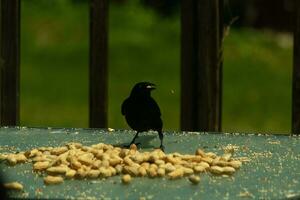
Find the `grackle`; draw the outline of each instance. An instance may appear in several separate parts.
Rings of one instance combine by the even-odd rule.
[[[151,96],[151,91],[156,88],[154,84],[147,82],[141,82],[136,84],[133,88],[129,97],[123,102],[121,110],[123,115],[124,115],[127,122],[130,127],[137,132],[130,144],[135,143],[135,139],[137,138],[139,133],[144,131],[153,130],[158,132],[160,141],[160,148],[164,151],[163,141],[163,137],[162,128],[163,124],[161,118],[161,114],[160,109],[158,105],[155,100]]]

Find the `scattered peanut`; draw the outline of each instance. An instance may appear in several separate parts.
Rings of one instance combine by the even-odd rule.
[[[72,169],[70,169],[66,171],[65,176],[68,178],[72,178],[76,175],[76,171]]]
[[[126,174],[122,176],[122,181],[125,185],[126,184],[130,183],[132,179],[130,175],[128,174]]]
[[[33,169],[36,170],[44,170],[48,168],[50,163],[48,161],[44,161],[42,162],[37,162],[33,165]]]
[[[224,171],[222,167],[218,166],[213,166],[210,168],[210,172],[214,174],[219,175],[223,173]]]
[[[81,155],[78,157],[78,161],[85,165],[92,165],[94,161],[94,159],[93,161],[94,155],[91,153],[86,153],[82,155]]]
[[[221,160],[228,161],[231,159],[232,155],[231,153],[225,153],[221,158]]]
[[[17,163],[17,161],[14,155],[13,157],[13,154],[9,154],[11,155],[8,155],[6,159],[7,159],[8,163],[11,165],[16,165]]]
[[[99,170],[95,170],[93,169],[89,171],[88,170],[87,176],[91,178],[96,178],[100,175],[100,171]]]
[[[146,176],[147,174],[147,173],[146,169],[142,166],[138,169],[139,173],[139,176]]]
[[[138,176],[139,174],[138,168],[131,166],[124,166],[123,171],[124,174],[129,174],[133,176]]]
[[[237,160],[234,160],[229,162],[229,166],[231,166],[236,169],[240,168],[242,164],[242,162]]]
[[[63,178],[59,176],[50,176],[50,175],[44,178],[45,185],[46,184],[50,185],[53,184],[59,184],[63,182]]]
[[[168,177],[171,179],[176,179],[181,177],[185,174],[184,173],[183,169],[179,168],[180,169],[176,169],[168,174]]]
[[[7,159],[7,155],[5,154],[0,153],[0,161],[5,160]]]
[[[190,175],[194,173],[194,170],[190,168],[185,167],[181,168],[183,169],[185,175]]]
[[[114,176],[118,174],[123,174],[122,178],[122,182],[126,184],[131,182],[132,177],[141,176],[147,176],[151,178],[160,177],[167,177],[170,179],[176,179],[185,176],[189,176],[189,180],[194,184],[198,184],[200,180],[199,176],[194,174],[209,172],[215,175],[231,175],[242,166],[242,161],[232,158],[232,153],[228,150],[224,155],[219,156],[212,152],[205,152],[201,149],[197,149],[195,155],[181,154],[177,152],[166,154],[159,149],[156,149],[151,152],[139,152],[137,146],[133,144],[129,149],[124,149],[110,145],[101,143],[89,146],[85,146],[79,143],[72,142],[60,147],[42,147],[15,154],[10,153],[6,154],[0,154],[0,160],[6,160],[8,164],[13,165],[24,162],[29,162],[33,163],[33,171],[46,172],[50,174],[43,179],[46,185],[63,183],[64,178],[104,178]],[[16,188],[22,188],[17,184]]]
[[[205,167],[202,166],[202,165],[198,165],[194,167],[194,171],[197,173],[201,173],[205,171]]]
[[[48,173],[59,174],[65,174],[67,172],[68,168],[65,166],[54,166],[56,167],[51,167],[46,170]]]
[[[59,155],[69,150],[68,149],[66,146],[62,146],[64,147],[59,147],[55,148],[50,151],[52,153],[50,154]]]
[[[9,183],[5,183],[4,186],[6,189],[17,190],[23,190],[23,185],[21,183],[17,182],[11,182]]]
[[[163,168],[159,168],[157,171],[158,176],[162,177],[165,176],[165,169]]]
[[[200,181],[200,177],[195,175],[191,175],[190,177],[189,175],[189,181],[194,184],[198,184]]]
[[[150,167],[149,169],[148,167],[147,173],[148,171],[148,176],[152,178],[156,177],[157,175],[157,171],[155,167]]]
[[[18,163],[27,161],[27,160],[26,156],[22,153],[18,153],[20,154],[16,154],[15,157]]]
[[[216,154],[212,152],[209,152],[205,154],[207,156],[214,159],[215,158],[218,156]]]
[[[206,169],[208,169],[210,166],[208,163],[204,162],[201,162],[198,164]]]
[[[223,172],[226,174],[232,174],[236,171],[235,168],[229,166],[225,166],[224,168],[223,166]]]

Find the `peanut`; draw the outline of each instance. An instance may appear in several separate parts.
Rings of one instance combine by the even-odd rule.
[[[168,172],[168,177],[171,179],[176,179],[181,177],[185,174],[184,173],[183,169],[179,168],[180,169],[177,169],[169,173]]]
[[[50,185],[53,184],[59,184],[63,182],[63,178],[59,176],[50,176],[50,175],[44,178],[45,185],[46,184]]]
[[[200,181],[200,177],[195,175],[191,175],[190,177],[189,175],[189,181],[194,184],[198,184]]]
[[[103,177],[108,177],[112,176],[112,173],[108,168],[102,167],[98,170],[100,171],[100,175]]]
[[[131,182],[132,180],[131,176],[128,174],[126,174],[122,176],[122,182],[125,184],[127,184]]]
[[[68,169],[66,166],[54,166],[56,167],[51,167],[46,170],[48,173],[59,174],[65,174]]]
[[[195,153],[195,155],[198,155],[202,157],[205,157],[205,152],[201,149],[197,149]]]
[[[33,169],[36,170],[41,171],[39,170],[44,170],[48,168],[50,163],[48,162],[50,161],[45,161],[41,162],[37,162],[33,165]]]
[[[37,149],[32,149],[29,153],[28,157],[31,158],[31,157],[35,157],[41,155],[41,152]]]
[[[236,171],[235,168],[229,166],[225,166],[224,168],[223,166],[223,172],[227,174],[232,174]]]
[[[194,171],[197,173],[201,173],[205,171],[206,168],[201,165],[198,165],[194,167]]]
[[[0,153],[0,161],[5,160],[7,159],[7,155],[5,154]]]
[[[242,162],[237,160],[233,160],[235,161],[231,161],[227,164],[230,164],[228,165],[236,169],[240,168],[242,164]]]
[[[76,175],[76,171],[72,169],[70,169],[66,171],[65,176],[68,178],[72,178]]]
[[[9,154],[6,159],[7,159],[8,163],[11,165],[16,165],[17,164],[17,160],[13,154]]]
[[[17,161],[17,163],[23,162],[27,161],[27,160],[26,156],[22,153],[18,153],[20,154],[16,154],[15,157]]]
[[[5,183],[4,186],[6,189],[17,190],[23,190],[23,185],[21,183],[17,182],[11,182],[9,183]]]
[[[183,169],[185,175],[190,175],[194,173],[194,170],[190,168],[185,167],[181,168]]]
[[[157,175],[161,177],[165,176],[165,169],[163,168],[158,168],[157,173]]]
[[[100,175],[100,171],[99,170],[95,170],[93,169],[87,172],[87,177],[92,178],[96,178]]]
[[[152,178],[156,177],[157,176],[157,172],[156,168],[152,167],[151,167],[147,169],[148,176]]]
[[[86,153],[78,157],[78,161],[83,164],[86,165],[92,165],[94,160],[93,161],[94,155],[91,153]]]
[[[209,157],[202,157],[202,159],[201,160],[209,164],[213,164],[212,163],[214,159]]]
[[[130,174],[132,176],[138,176],[139,175],[139,171],[138,168],[131,166],[124,166],[123,171],[124,174]]]
[[[175,170],[176,169],[172,164],[168,163],[165,165],[165,169],[167,172],[171,172]]]
[[[224,153],[226,154],[222,155],[221,160],[225,161],[229,161],[231,159],[232,155],[231,153]]]
[[[142,165],[140,168],[139,166],[138,173],[139,171],[139,176],[146,176],[147,175],[147,171]]]
[[[53,148],[50,152],[52,153],[50,154],[59,155],[66,152],[67,150],[68,152],[68,148],[64,146],[62,147]]]
[[[210,167],[210,165],[206,162],[200,162],[199,165],[204,167],[206,169]]]
[[[224,170],[223,169],[222,167],[217,166],[213,166],[210,168],[210,172],[214,174],[218,175],[222,174]]]
[[[207,155],[205,156],[212,158],[213,159],[217,157],[218,156],[214,153],[212,152],[208,152],[204,154]]]

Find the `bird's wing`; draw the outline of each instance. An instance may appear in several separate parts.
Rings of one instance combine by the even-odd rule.
[[[152,114],[156,116],[161,116],[161,112],[159,107],[155,100],[152,98],[149,100],[149,105],[151,109]]]

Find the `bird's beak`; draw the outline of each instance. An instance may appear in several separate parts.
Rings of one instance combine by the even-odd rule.
[[[146,88],[151,90],[156,89],[156,85],[154,84],[150,84],[146,86]]]

